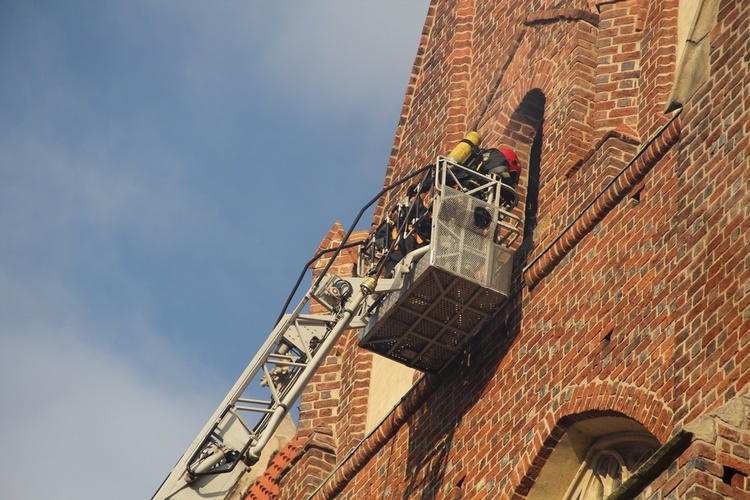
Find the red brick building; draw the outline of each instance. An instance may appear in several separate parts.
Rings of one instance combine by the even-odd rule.
[[[583,498],[742,498],[750,498],[750,116],[750,3],[746,0],[540,0],[532,1],[432,0],[386,173],[386,184],[448,152],[470,129],[480,131],[484,145],[511,146],[524,164],[517,212],[525,221],[523,241],[516,253],[512,299],[471,342],[464,355],[437,375],[407,377],[412,388],[375,422],[368,413],[378,376],[372,354],[357,347],[356,331],[344,336],[301,398],[299,435],[277,455],[265,475],[251,488],[248,498]],[[341,239],[344,231],[336,225],[326,240]]]

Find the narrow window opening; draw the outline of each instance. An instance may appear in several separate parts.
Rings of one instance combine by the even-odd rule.
[[[722,479],[724,483],[733,487],[744,490],[746,486],[746,475],[736,469],[728,466],[724,466],[723,475]]]
[[[630,204],[634,207],[640,204],[645,186],[645,178],[633,188],[629,196],[629,200]]]
[[[455,484],[449,493],[448,497],[446,497],[450,500],[459,500],[463,498],[464,494],[462,487],[466,476],[464,474]]]
[[[530,250],[533,245],[533,234],[537,224],[537,213],[539,192],[541,155],[543,139],[543,119],[537,127],[530,152],[528,182],[524,218],[524,245]]]
[[[639,205],[641,200],[641,196],[643,189],[641,188],[634,192],[630,197],[631,205],[635,206]]]

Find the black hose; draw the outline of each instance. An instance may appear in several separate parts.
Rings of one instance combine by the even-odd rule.
[[[351,234],[366,210],[381,198],[382,195],[410,180],[420,174],[434,167],[432,164],[421,168],[401,179],[385,187],[361,209],[343,239],[341,244],[335,249],[330,249],[320,252],[311,259],[304,267],[292,291],[288,297],[277,320],[277,324],[280,322],[284,315],[299,287],[307,271],[312,264],[325,254],[333,251],[334,255],[330,259],[328,263],[313,284],[312,288],[317,288],[321,281],[335,261],[341,250],[359,245],[359,243],[348,244],[346,243]]]
[[[398,237],[394,239],[386,252],[381,257],[372,274],[377,277],[381,273],[389,255],[393,252],[400,241],[413,233],[414,229],[410,230],[403,238],[401,236],[409,223],[408,215],[414,211],[418,216],[419,198],[419,191],[414,196],[406,212],[406,216],[402,218],[401,222],[397,229],[397,233]],[[427,177],[419,183],[426,181]],[[433,165],[429,165],[428,167],[433,167]]]

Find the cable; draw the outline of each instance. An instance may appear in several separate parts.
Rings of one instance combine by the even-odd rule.
[[[349,244],[345,244],[359,221],[367,209],[380,199],[382,195],[424,172],[432,168],[432,165],[428,165],[416,171],[384,188],[371,200],[362,208],[351,225],[344,237],[341,244],[335,249],[331,249],[323,251],[313,257],[304,267],[292,291],[289,295],[277,319],[277,324],[281,321],[296,293],[309,267],[323,255],[330,252],[334,252],[328,263],[313,284],[312,289],[316,289],[333,264],[335,260],[343,249],[359,245],[359,243]]]
[[[413,213],[419,214],[419,195],[422,189],[418,189],[413,197],[408,209],[404,213],[402,218],[401,212],[403,208],[399,203],[397,206],[399,213],[399,218],[400,222],[396,232],[397,236],[393,240],[385,253],[381,255],[380,259],[372,273],[376,277],[380,275],[390,254],[394,251],[401,241],[405,240],[416,231],[416,223],[413,228],[407,232],[405,230],[410,222],[409,215]],[[428,178],[427,176],[419,182],[420,187]],[[431,165],[424,168],[433,167]],[[429,209],[425,208],[426,212]]]

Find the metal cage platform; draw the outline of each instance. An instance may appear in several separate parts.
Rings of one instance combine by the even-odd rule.
[[[432,237],[429,249],[412,267],[399,290],[388,294],[360,334],[359,346],[424,372],[438,373],[458,355],[465,344],[509,298],[512,273],[512,245],[518,235],[520,221],[495,203],[472,196],[463,191],[443,186],[436,200],[435,213],[432,224]]]

